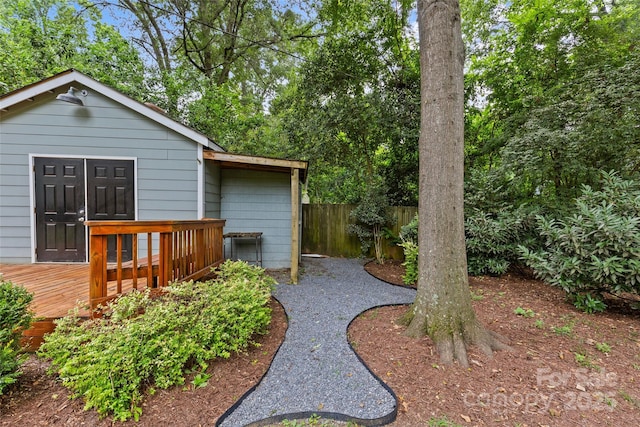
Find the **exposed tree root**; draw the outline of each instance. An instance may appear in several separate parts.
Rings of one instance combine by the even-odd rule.
[[[468,349],[473,346],[477,346],[487,357],[493,357],[493,352],[501,350],[511,350],[507,339],[492,331],[486,329],[476,321],[473,326],[464,331],[457,331],[447,334],[435,334],[431,337],[434,342],[437,351],[443,364],[450,364],[457,362],[466,369],[469,365]]]
[[[447,328],[438,328],[438,332],[428,333],[427,317],[414,316],[414,310],[410,309],[406,314],[399,319],[400,323],[407,326],[406,335],[414,338],[418,338],[429,335],[433,342],[443,364],[451,364],[456,362],[465,368],[469,367],[468,349],[474,346],[478,347],[487,357],[493,357],[494,352],[502,350],[513,350],[509,345],[509,340],[496,332],[487,329],[475,319],[462,325],[459,322],[457,328],[453,325]]]

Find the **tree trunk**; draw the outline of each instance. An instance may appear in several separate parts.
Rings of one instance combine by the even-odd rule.
[[[489,356],[494,350],[506,347],[494,333],[486,330],[478,321],[472,306],[468,280],[464,228],[463,198],[464,178],[464,81],[463,76],[464,50],[461,33],[459,0],[418,0],[418,17],[420,40],[421,87],[421,128],[419,142],[419,273],[416,299],[406,319],[408,323],[407,335],[418,337],[428,334],[434,342],[443,363],[452,363],[455,359],[463,366],[468,366],[467,349],[468,345],[477,345]]]

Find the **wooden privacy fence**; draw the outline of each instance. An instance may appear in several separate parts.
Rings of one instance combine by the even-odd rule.
[[[95,308],[121,294],[141,286],[152,287],[162,287],[172,282],[196,280],[210,273],[211,268],[223,263],[223,228],[226,221],[217,219],[204,219],[181,221],[174,220],[164,221],[88,221],[84,223],[89,227],[90,243],[90,305],[93,316]],[[115,246],[115,262],[109,263],[108,256],[109,239]],[[131,260],[123,260],[123,247],[130,243]],[[146,257],[139,259],[139,253],[146,253]]]
[[[347,230],[348,224],[354,223],[349,213],[357,206],[352,204],[305,204],[303,208],[302,233],[302,253],[320,254],[339,257],[357,257],[361,256],[360,242],[357,237],[349,234]],[[409,223],[417,213],[417,207],[390,207],[392,221],[388,227],[395,236],[399,235],[401,227]],[[388,259],[403,259],[403,249],[386,239],[384,247],[384,256]],[[373,257],[373,247],[368,255]]]

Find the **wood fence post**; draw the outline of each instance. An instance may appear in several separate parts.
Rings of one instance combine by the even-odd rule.
[[[298,284],[298,275],[300,247],[300,212],[299,214],[300,206],[299,168],[292,168],[291,171],[291,280],[293,284]]]

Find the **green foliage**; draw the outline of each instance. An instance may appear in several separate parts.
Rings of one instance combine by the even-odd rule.
[[[573,321],[562,326],[557,327],[553,327],[552,329],[555,334],[562,336],[567,336],[572,335],[575,324]]]
[[[407,224],[401,227],[400,236],[400,243],[397,244],[403,248],[404,258],[403,266],[405,267],[405,273],[403,276],[403,282],[407,285],[415,285],[418,279],[418,256],[419,252],[418,241],[418,227],[419,221],[417,213],[412,220]]]
[[[139,53],[113,26],[100,22],[101,16],[98,8],[84,0],[73,2],[62,0],[4,0],[0,4],[0,94],[8,92],[70,68],[75,68],[108,85],[140,99],[145,91],[145,79],[144,66]]]
[[[575,214],[558,221],[539,216],[537,225],[539,232],[546,240],[544,249],[539,251],[531,250],[523,246],[519,250],[523,259],[535,272],[537,276],[551,284],[560,287],[576,299],[577,306],[590,311],[599,311],[604,308],[599,295],[605,292],[618,295],[624,292],[640,294],[640,187],[637,182],[620,178],[616,173],[602,173],[602,189],[595,190],[588,186],[583,187],[582,194],[575,202]]]
[[[428,427],[461,427],[461,425],[456,423],[453,421],[449,420],[446,416],[441,416],[443,417],[433,417],[428,420]]]
[[[466,131],[465,145],[467,181],[487,181],[489,191],[477,193],[467,192],[468,199],[485,198],[517,205],[524,203],[563,207],[578,195],[582,184],[595,185],[599,170],[615,169],[626,175],[638,170],[639,151],[637,118],[640,110],[640,56],[635,48],[640,40],[640,5],[637,1],[595,2],[591,0],[572,0],[561,5],[551,0],[472,0],[462,2],[464,31],[468,52]],[[487,210],[497,212],[493,206]]]
[[[518,246],[524,244],[530,248],[538,245],[535,229],[535,216],[536,210],[527,208],[521,208],[513,210],[505,209],[496,214],[491,215],[481,211],[472,211],[465,221],[465,232],[469,275],[481,275],[485,274],[498,275],[505,273],[512,265],[519,263],[519,257]],[[410,223],[402,227],[400,235],[405,255],[405,265],[407,272],[405,283],[413,283],[417,278],[417,243],[418,217],[416,216]]]
[[[356,207],[351,211],[350,217],[356,222],[348,225],[348,232],[357,236],[361,243],[361,250],[364,257],[368,254],[372,244],[374,245],[376,259],[378,263],[383,263],[383,235],[385,226],[390,222],[389,207],[388,200],[384,188],[379,185],[371,185]]]
[[[19,369],[25,359],[21,352],[20,339],[24,330],[29,328],[33,318],[33,313],[29,310],[29,306],[32,301],[33,297],[25,288],[15,285],[10,282],[0,281],[0,395],[2,395],[5,389],[11,384],[15,383],[21,373]]]
[[[583,367],[593,369],[600,372],[600,367],[594,363],[591,356],[585,351],[577,351],[573,353],[577,364]]]
[[[594,297],[589,293],[582,294],[574,294],[574,306],[579,309],[587,313],[592,314],[597,312],[601,312],[605,311],[607,306],[598,296]]]
[[[535,312],[531,309],[526,309],[521,307],[517,307],[514,311],[515,314],[521,316],[528,318],[532,318],[535,317]]]
[[[208,385],[208,381],[211,377],[211,375],[210,374],[202,373],[202,372],[195,375],[192,381],[192,385],[193,384],[195,388],[205,387]]]
[[[402,225],[400,233],[400,237],[402,241],[408,241],[412,242],[416,244],[418,243],[418,231],[419,219],[417,213],[412,220],[408,224]]]
[[[405,261],[401,264],[405,267],[405,272],[402,278],[405,285],[415,285],[418,279],[418,258],[419,248],[417,244],[410,240],[404,240],[398,245],[403,248],[404,256]]]
[[[485,274],[496,275],[504,274],[512,265],[518,263],[518,246],[523,245],[530,247],[536,246],[535,225],[535,210],[522,208],[513,210],[505,209],[493,215],[480,211],[476,211],[470,216],[465,219],[465,232],[469,274],[474,275],[481,275]]]
[[[596,343],[595,345],[596,349],[606,354],[610,353],[612,348],[611,347],[608,343],[604,342],[600,343]]]
[[[542,196],[560,200],[577,197],[581,184],[596,185],[600,170],[618,170],[624,173],[638,169],[640,153],[636,142],[640,136],[640,129],[637,125],[637,118],[640,113],[640,102],[636,95],[640,89],[640,57],[637,53],[630,56],[624,64],[615,66],[611,64],[591,65],[581,75],[559,88],[552,91],[553,95],[531,108],[531,114],[505,146],[502,152],[502,161],[512,171],[518,171],[516,182],[523,183],[525,179],[532,184],[531,190],[538,191]]]
[[[278,425],[285,427],[306,427],[313,426],[334,427],[338,425],[346,427],[359,427],[359,424],[352,421],[349,421],[345,423],[342,422],[338,423],[332,420],[324,419],[320,416],[316,414],[312,414],[309,418],[302,420],[284,420],[280,423]]]
[[[290,144],[298,152],[297,156],[310,160],[309,194],[313,202],[328,203],[354,203],[359,199],[365,185],[381,178],[388,182],[393,203],[412,203],[417,201],[417,141],[419,118],[419,70],[417,50],[412,48],[407,34],[409,9],[395,7],[386,0],[356,0],[348,2],[320,2],[320,18],[326,22],[327,32],[322,42],[301,66],[291,90],[275,101],[272,111],[280,116]]]
[[[187,282],[167,287],[167,293],[152,299],[148,292],[130,292],[109,305],[104,318],[82,322],[75,313],[59,320],[55,331],[47,336],[40,350],[40,354],[52,360],[52,370],[58,374],[64,385],[73,390],[73,397],[83,397],[86,409],[95,408],[101,416],[111,413],[115,420],[138,419],[142,411],[141,404],[146,387],[168,388],[173,385],[185,383],[185,370],[196,366],[201,372],[206,369],[208,361],[218,357],[227,358],[246,347],[254,334],[264,332],[270,321],[271,312],[267,306],[274,281],[260,269],[241,262],[226,261],[219,269],[218,279],[206,282]],[[202,373],[194,378],[194,386],[203,385],[208,378]]]

